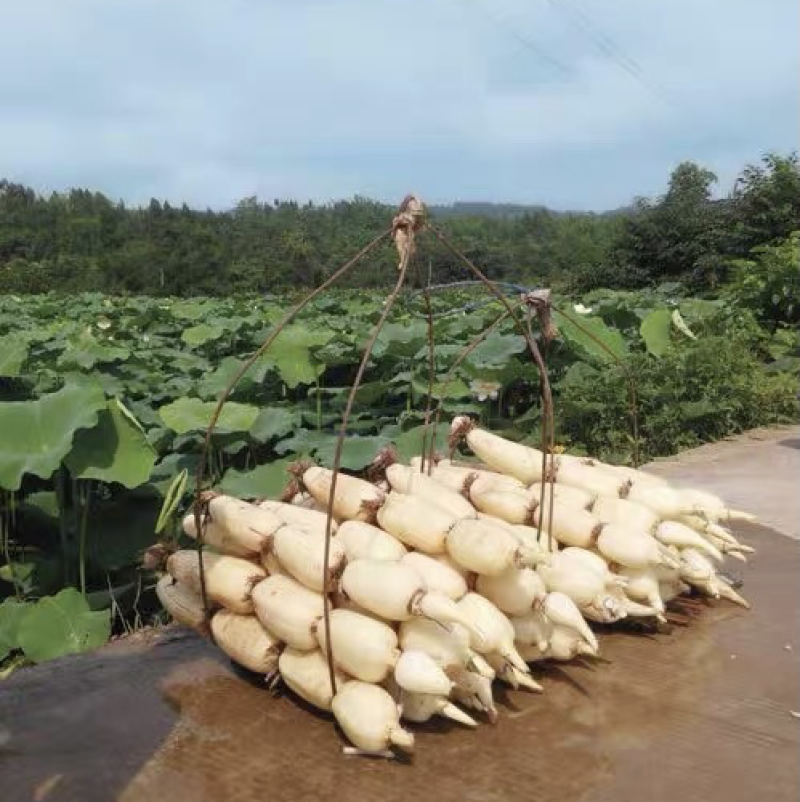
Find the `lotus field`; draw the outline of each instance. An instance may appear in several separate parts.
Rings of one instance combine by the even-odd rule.
[[[96,647],[114,634],[158,619],[160,614],[147,549],[155,540],[179,540],[181,519],[189,505],[206,426],[218,398],[244,360],[255,351],[297,297],[175,298],[34,295],[0,297],[0,508],[2,524],[0,588],[0,663],[8,667]],[[554,392],[557,448],[630,464],[634,452],[626,374],[634,375],[638,392],[639,452],[645,460],[752,426],[785,420],[796,413],[794,335],[790,329],[763,330],[749,313],[724,300],[683,297],[675,284],[644,292],[598,291],[582,298],[557,300],[592,336],[556,312],[557,337],[545,347]],[[206,470],[213,487],[238,498],[277,497],[289,479],[287,467],[302,456],[326,467],[332,464],[338,424],[361,354],[386,296],[378,292],[344,291],[327,295],[308,306],[238,384],[218,423]],[[506,321],[471,352],[447,382],[448,371],[465,346],[500,314],[500,305],[468,290],[449,290],[432,298],[435,338],[433,400],[444,409],[436,444],[444,452],[450,418],[463,413],[508,439],[539,444],[539,376],[513,323]],[[383,447],[394,443],[403,463],[419,453],[429,382],[428,327],[421,295],[408,290],[379,337],[349,424],[342,465],[347,472],[360,473]],[[465,445],[460,458],[473,458]]]

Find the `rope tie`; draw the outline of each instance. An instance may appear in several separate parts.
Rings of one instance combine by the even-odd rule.
[[[398,270],[402,270],[403,266],[408,264],[416,249],[416,233],[424,226],[425,212],[424,204],[414,194],[408,194],[400,205],[398,213],[392,220],[392,236],[400,258],[398,265]]]
[[[533,309],[538,318],[543,338],[547,344],[556,337],[558,333],[557,328],[552,320],[551,289],[538,289],[521,294],[522,303]]]

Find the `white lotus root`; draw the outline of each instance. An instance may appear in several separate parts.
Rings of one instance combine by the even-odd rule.
[[[337,475],[335,493],[330,469],[298,463],[291,469],[303,492],[292,486],[281,501],[248,502],[211,492],[201,495],[202,504],[183,519],[183,530],[195,540],[202,531],[204,582],[196,548],[172,553],[155,591],[176,622],[212,637],[229,658],[248,670],[282,683],[307,704],[333,715],[351,745],[345,752],[387,757],[414,748],[414,735],[400,723],[418,724],[439,716],[470,728],[500,717],[493,698],[493,683],[504,683],[510,692],[547,692],[547,681],[538,682],[530,673],[529,663],[597,659],[607,626],[630,617],[669,622],[672,602],[690,591],[745,607],[750,605],[720,570],[726,556],[745,561],[754,550],[727,528],[726,522],[751,518],[705,491],[677,488],[642,471],[565,453],[545,461],[541,451],[482,430],[463,415],[451,423],[451,445],[465,444],[482,463],[473,465],[450,460],[397,462],[394,453],[385,449],[366,473],[380,477],[380,485],[345,473]],[[405,250],[411,230],[405,223],[396,228],[395,239]],[[200,593],[204,584],[208,611]]]

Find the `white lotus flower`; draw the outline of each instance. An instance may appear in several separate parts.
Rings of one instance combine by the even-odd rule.
[[[489,399],[493,400],[497,399],[500,390],[502,386],[498,382],[482,380],[473,380],[470,385],[471,392],[476,397],[478,401],[485,401]]]
[[[578,303],[573,306],[574,311],[579,314],[585,315],[589,314],[593,311],[591,307],[585,307],[582,303]]]

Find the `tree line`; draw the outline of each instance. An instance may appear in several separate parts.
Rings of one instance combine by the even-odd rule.
[[[130,207],[84,188],[44,196],[25,186],[0,179],[0,292],[26,293],[96,291],[158,295],[227,294],[237,292],[272,292],[317,284],[386,226],[395,209],[362,197],[326,204],[245,198],[229,211],[198,210],[152,199],[146,207]],[[714,199],[715,174],[692,162],[681,163],[671,174],[665,194],[653,199],[637,199],[627,208],[607,213],[565,212],[516,205],[468,204],[432,208],[431,214],[467,255],[496,279],[582,291],[598,287],[636,288],[676,280],[698,289],[710,289],[727,279],[732,264],[750,257],[754,250],[785,241],[800,225],[800,170],[797,154],[770,154],[743,169],[728,197]],[[438,241],[427,239],[416,280],[450,281],[464,276],[460,268]],[[349,278],[349,286],[383,286],[394,271],[396,256],[388,247],[377,252]]]

